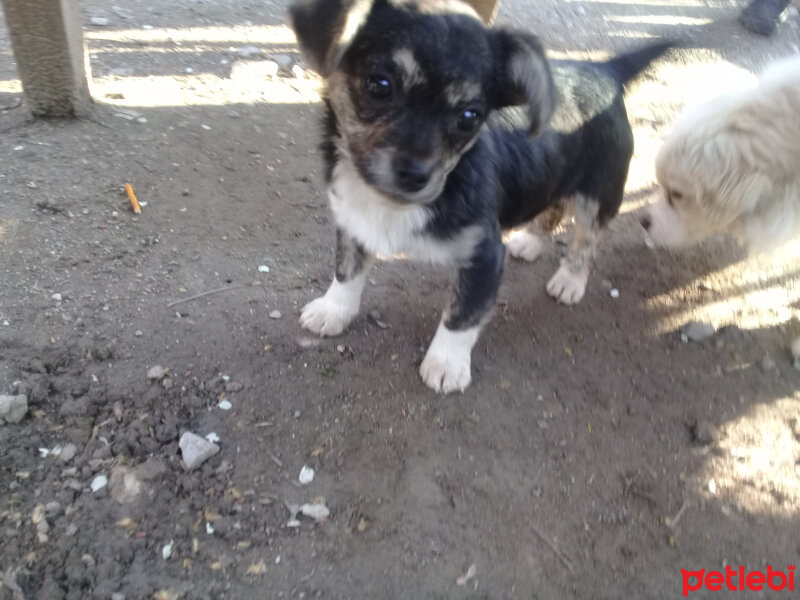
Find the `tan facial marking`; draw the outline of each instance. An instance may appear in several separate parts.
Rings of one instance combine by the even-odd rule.
[[[480,97],[481,91],[481,87],[479,83],[475,82],[464,81],[450,84],[445,87],[445,96],[449,105],[454,108],[462,106]]]
[[[419,64],[415,58],[412,51],[407,48],[402,48],[395,51],[393,55],[393,59],[401,74],[402,81],[405,89],[407,89],[426,82],[426,78]]]

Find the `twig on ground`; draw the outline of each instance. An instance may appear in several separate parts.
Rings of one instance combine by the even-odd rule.
[[[172,307],[179,304],[188,302],[197,299],[210,295],[222,292],[234,290],[239,289],[246,287],[245,285],[236,285],[234,286],[228,286],[220,288],[209,290],[186,298],[177,300],[172,302],[167,305],[167,307]]]
[[[283,463],[276,455],[269,451],[268,450],[268,454],[273,461],[280,467],[283,467]]]
[[[564,565],[573,576],[575,574],[574,568],[569,558],[552,542],[535,526],[531,526],[535,534],[548,546]]]
[[[675,529],[678,523],[685,511],[688,507],[689,503],[684,499],[682,505],[674,517],[667,517],[666,523],[671,529]]]

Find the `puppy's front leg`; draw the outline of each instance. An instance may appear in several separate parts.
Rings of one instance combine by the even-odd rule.
[[[471,382],[471,351],[483,326],[488,320],[500,285],[505,253],[499,234],[483,240],[476,248],[470,264],[459,270],[454,298],[444,314],[420,368],[420,374],[424,382],[435,391],[446,394],[457,390],[463,392]]]
[[[375,259],[359,243],[341,230],[337,229],[335,276],[325,295],[310,302],[302,310],[300,320],[301,326],[321,336],[335,336],[341,334],[358,312],[362,292],[368,271]]]

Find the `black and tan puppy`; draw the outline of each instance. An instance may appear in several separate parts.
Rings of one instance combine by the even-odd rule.
[[[457,267],[456,289],[419,370],[427,386],[444,393],[465,389],[470,382],[470,352],[491,312],[501,278],[505,253],[500,231],[525,224],[544,211],[553,227],[569,199],[575,201],[576,229],[574,245],[548,286],[550,294],[565,302],[577,302],[583,294],[598,233],[619,208],[632,152],[632,136],[622,100],[622,85],[667,48],[661,43],[604,63],[552,63],[552,70],[537,39],[528,33],[486,28],[468,6],[456,0],[310,0],[293,5],[290,16],[302,51],[327,83],[324,150],[330,204],[337,227],[335,278],[326,294],[304,306],[300,320],[303,327],[324,336],[340,335],[357,313],[368,269],[375,255],[398,255]],[[514,117],[492,126],[486,120],[495,111],[511,106],[525,106],[523,124]],[[517,243],[515,254],[531,259],[533,246],[540,243],[530,230]]]

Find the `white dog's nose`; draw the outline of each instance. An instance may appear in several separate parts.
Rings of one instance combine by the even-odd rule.
[[[650,228],[652,223],[651,217],[648,215],[644,215],[640,217],[640,223],[645,230],[649,231]]]

